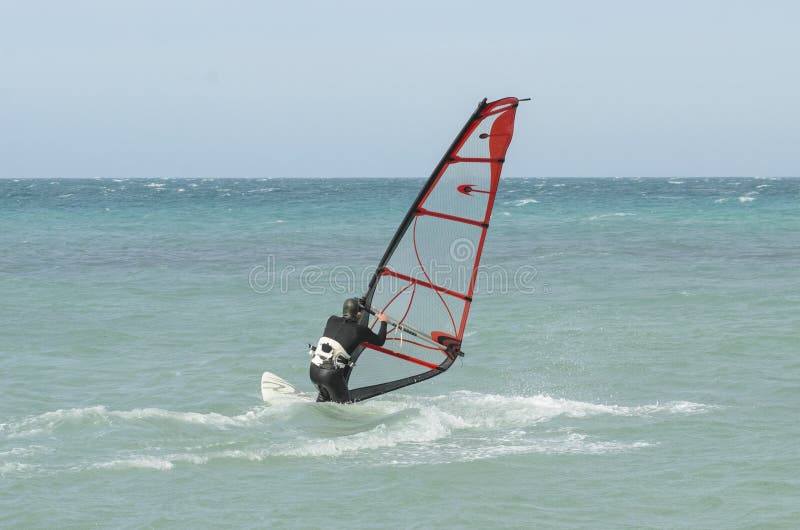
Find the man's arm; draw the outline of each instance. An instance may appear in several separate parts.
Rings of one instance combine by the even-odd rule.
[[[387,317],[382,313],[380,313],[375,316],[381,321],[380,329],[378,334],[376,334],[366,327],[364,329],[368,335],[364,340],[369,343],[378,346],[383,346],[385,342],[387,330]]]

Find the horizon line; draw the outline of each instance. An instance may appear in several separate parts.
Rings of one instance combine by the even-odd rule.
[[[204,177],[206,176],[186,177],[182,176],[178,177],[153,176],[131,177],[109,176],[100,177],[48,176],[24,177],[14,177],[0,176],[0,180],[20,181],[25,180],[170,180],[284,180],[299,179],[318,180],[335,180],[356,179],[361,180],[398,179],[409,180],[430,178],[421,176],[302,176],[256,177],[226,176]],[[501,180],[587,179],[665,179],[729,179],[733,178],[756,179],[791,179],[800,178],[800,175],[760,176],[736,175],[687,176],[610,176],[594,175],[596,176],[541,176],[533,177],[511,176],[504,176]]]

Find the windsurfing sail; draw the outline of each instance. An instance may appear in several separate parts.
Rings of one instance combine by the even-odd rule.
[[[462,129],[419,193],[391,241],[376,269],[362,300],[367,310],[360,321],[377,331],[376,313],[383,312],[388,318],[387,340],[382,347],[363,343],[353,353],[354,365],[348,372],[351,400],[360,401],[429,379],[446,371],[459,355],[475,290],[479,264],[507,150],[512,139],[516,109],[520,99],[509,97],[489,103],[484,98]]]

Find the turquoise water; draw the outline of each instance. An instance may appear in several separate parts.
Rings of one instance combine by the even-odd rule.
[[[422,180],[196,179],[0,180],[0,390],[0,526],[11,528],[324,528],[796,528],[800,519],[800,354],[800,179],[507,179],[502,183],[483,260],[484,268],[464,345],[467,356],[442,377],[354,406],[289,401],[264,404],[257,385],[262,370],[274,371],[308,392],[306,347],[346,296],[359,294]]]

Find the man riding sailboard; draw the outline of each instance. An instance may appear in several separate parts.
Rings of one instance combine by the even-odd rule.
[[[309,375],[319,393],[317,400],[344,403],[359,402],[431,379],[447,371],[464,352],[461,348],[478,282],[478,270],[507,153],[513,135],[516,112],[520,99],[509,97],[490,102],[481,101],[420,190],[390,241],[376,267],[362,298],[346,300],[342,315],[329,317],[322,337],[313,349]],[[273,395],[297,393],[291,384],[266,371],[262,377],[262,394],[267,401]]]

